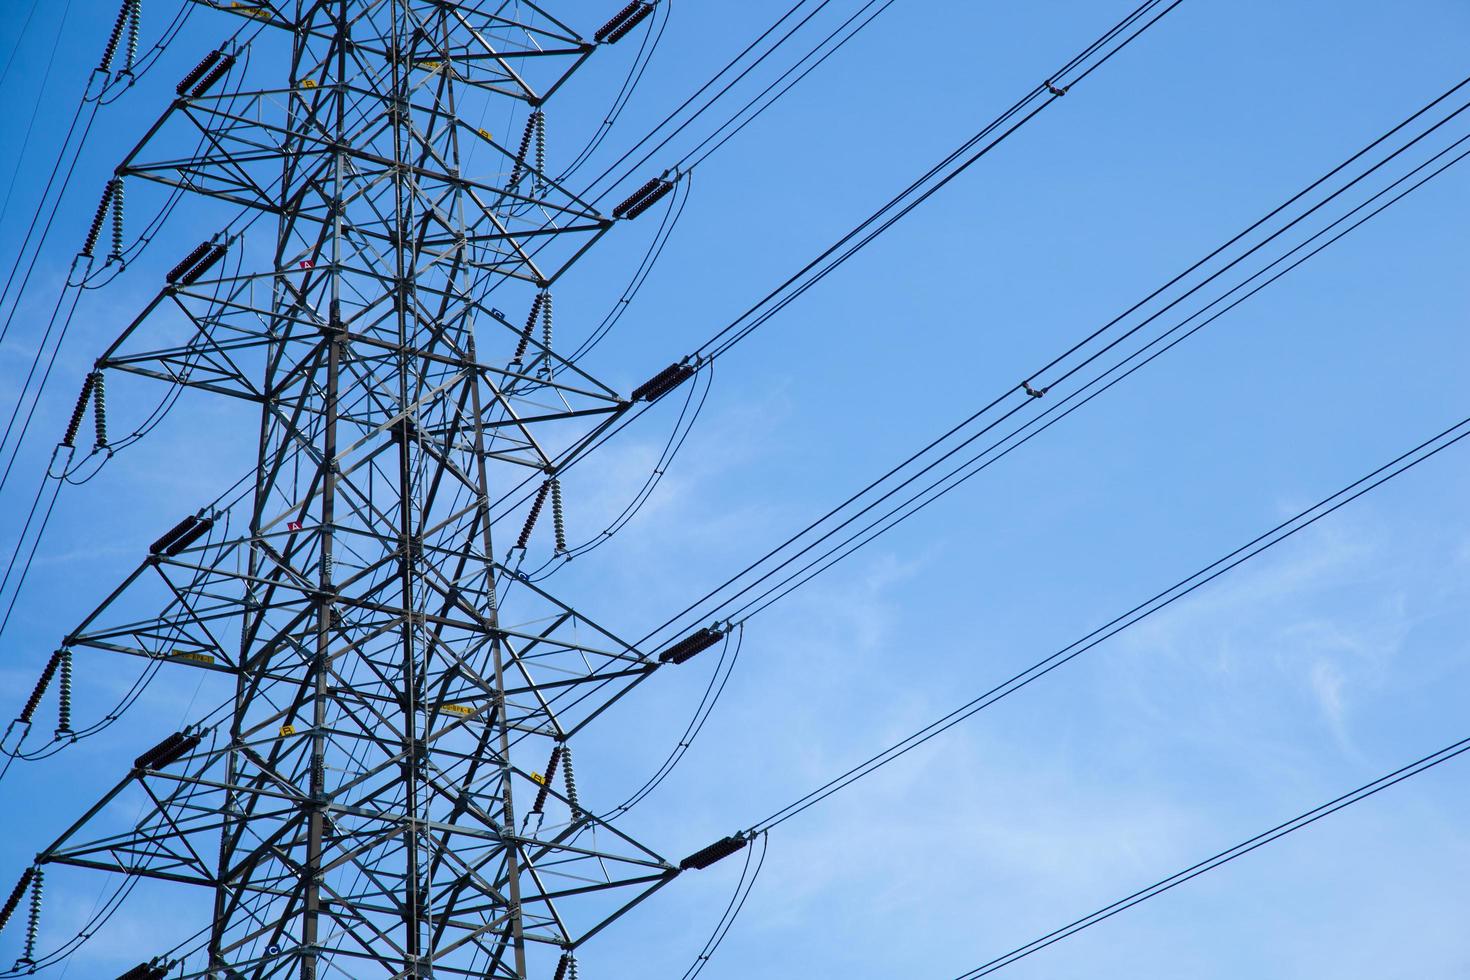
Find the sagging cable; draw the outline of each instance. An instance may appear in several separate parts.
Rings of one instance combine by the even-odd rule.
[[[720,642],[726,635],[726,631],[715,627],[705,627],[671,645],[659,654],[658,659],[660,663],[683,664],[701,652]]]
[[[702,870],[725,858],[738,852],[748,845],[750,839],[742,834],[736,834],[722,839],[695,852],[684,858],[679,865],[679,870]]]
[[[630,402],[644,401],[654,402],[676,388],[694,375],[696,367],[686,361],[673,363],[633,390],[629,397]]]
[[[133,772],[137,775],[149,770],[158,771],[178,760],[198,746],[203,738],[198,734],[187,734],[177,731],[134,760]]]
[[[653,12],[655,4],[644,0],[635,0],[628,4],[598,30],[593,39],[598,43],[614,44],[629,33]]]

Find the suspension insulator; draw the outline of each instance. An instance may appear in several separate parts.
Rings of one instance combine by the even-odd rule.
[[[193,99],[201,97],[211,89],[231,68],[236,60],[234,55],[224,55],[203,76],[188,93],[188,98]]]
[[[97,71],[104,73],[110,72],[111,64],[129,17],[132,0],[123,0],[98,66]]]
[[[122,177],[115,177],[111,183],[115,186],[112,209],[112,248],[109,258],[122,261],[124,249],[124,186]]]
[[[120,980],[164,980],[168,972],[167,964],[159,964],[144,962],[131,969],[117,979]]]
[[[676,184],[672,181],[660,179],[654,189],[650,192],[631,204],[625,201],[623,214],[617,216],[625,220],[635,219],[672,191]]]
[[[181,758],[196,747],[201,742],[201,736],[197,734],[186,734],[179,732],[171,735],[134,760],[134,773],[140,773],[146,770],[160,770]]]
[[[167,557],[174,557],[178,555],[205,535],[212,529],[214,522],[213,518],[199,519],[170,542],[164,546],[162,553]]]
[[[521,334],[519,342],[512,359],[516,362],[520,362],[528,349],[530,338],[537,322],[542,307],[547,301],[549,294],[543,291],[537,294],[534,300],[524,328]]]
[[[635,0],[622,9],[596,32],[594,39],[599,43],[613,44],[620,40],[653,12],[654,3]]]
[[[58,715],[58,726],[55,732],[57,738],[71,736],[72,688],[72,655],[70,650],[65,650],[62,654],[60,665]]]
[[[128,20],[128,30],[124,69],[124,74],[131,74],[136,62],[139,43],[141,24],[141,0],[131,0],[129,5],[131,8]]]
[[[29,724],[62,660],[62,651],[56,651],[51,656],[43,670],[31,694],[17,718],[18,723]]]
[[[0,910],[0,931],[3,929],[13,915],[31,882],[38,872],[34,866],[25,870],[11,893]]]
[[[571,953],[563,953],[559,961],[554,975],[553,980],[567,980],[569,965],[571,961]]]
[[[613,209],[613,216],[619,218],[623,217],[629,208],[656,190],[663,181],[663,178],[656,177],[651,179],[635,191]]]
[[[568,550],[567,545],[563,501],[559,479],[554,476],[551,480],[551,496],[555,545],[555,552],[564,554]]]
[[[516,545],[516,548],[523,550],[527,547],[530,535],[534,527],[551,489],[552,479],[544,481],[535,498],[529,511]]]
[[[86,236],[80,254],[87,257],[92,257],[101,232],[103,223],[112,204],[113,198],[117,190],[115,181],[109,181],[105,187]]]
[[[581,813],[572,762],[572,755],[569,745],[563,745],[562,765],[567,794],[568,803],[574,817],[578,817]]]
[[[176,282],[182,275],[204,258],[211,248],[211,242],[205,241],[190,252],[166,274],[166,282],[171,284]]]
[[[685,363],[675,363],[664,369],[634,390],[630,396],[630,401],[643,401],[654,402],[679,386],[695,373],[695,366]]]
[[[679,866],[680,870],[702,870],[744,848],[748,843],[748,838],[738,834],[720,840],[697,851],[683,859]]]
[[[33,880],[31,884],[30,904],[23,952],[16,965],[26,964],[32,966],[35,962],[35,948],[38,935],[44,880],[41,868],[35,868]]]
[[[542,813],[549,793],[549,788],[561,758],[563,749],[562,745],[559,744],[553,747],[544,775],[544,778],[540,784],[535,802],[530,812],[535,813]]]
[[[546,133],[545,112],[538,110],[535,114],[536,123],[535,146],[536,175],[535,189],[538,194],[545,189],[543,177],[546,171]]]
[[[658,659],[660,663],[671,663],[678,665],[686,662],[699,653],[715,645],[724,637],[725,633],[719,629],[707,627],[699,630],[675,643],[660,653]]]
[[[93,385],[95,448],[102,449],[108,446],[106,423],[105,394],[105,379],[102,371],[94,371],[95,381]]]
[[[176,93],[181,96],[200,80],[207,72],[215,66],[222,57],[222,53],[218,48],[207,54],[197,65],[186,74],[176,87]]]
[[[86,376],[61,444],[67,447],[74,447],[76,438],[96,381],[97,373],[93,372]]]
[[[183,534],[199,523],[199,518],[191,514],[179,522],[163,535],[150,545],[149,550],[150,554],[156,555],[160,554]]]
[[[216,244],[210,248],[198,262],[183,273],[178,279],[176,284],[186,286],[191,285],[197,281],[211,268],[221,260],[226,253],[228,247],[224,244]]]
[[[539,109],[532,111],[527,120],[517,155],[515,159],[509,184],[512,188],[517,185],[525,169],[526,163],[538,125],[538,120],[542,113]]]

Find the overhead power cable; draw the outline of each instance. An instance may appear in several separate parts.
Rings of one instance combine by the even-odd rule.
[[[606,179],[651,140],[655,139],[668,126],[721,80],[805,7],[812,0],[798,0],[784,13],[649,131],[588,184],[580,197],[591,200],[609,193],[630,176],[675,135],[710,108],[725,91],[772,55],[832,0],[821,0],[807,15],[764,51],[727,86],[679,124],[675,130],[636,164],[628,168],[605,188],[597,190]]]
[[[1350,503],[1464,440],[1470,433],[1470,416],[1433,436],[1233,550],[1155,594],[1074,641],[1010,677],[751,825],[752,833],[772,829],[1018,691],[1229,572],[1310,527]]]
[[[1177,872],[1013,950],[959,976],[955,980],[972,980],[989,975],[1131,908],[1291,834],[1311,826],[1323,818],[1369,798],[1382,791],[1458,757],[1470,749],[1470,737],[1453,743],[1320,805]]]
[[[899,221],[1046,107],[1113,57],[1184,1],[1147,0],[1080,52],[1047,79],[854,228],[707,341],[700,351],[682,361],[682,380],[711,365],[714,357],[751,332],[743,329],[758,317],[757,327],[787,305],[778,301],[789,293],[799,295]],[[563,472],[644,414],[657,396],[629,408],[559,465]],[[535,492],[533,476],[503,493],[493,504],[498,521],[523,505]],[[974,155],[945,173],[970,150]],[[728,336],[735,331],[742,331],[737,338]]]
[[[640,642],[709,618],[747,618],[947,493],[1262,290],[1465,158],[1463,147],[1470,135],[1460,136],[1355,204],[1344,196],[1469,110],[1470,102],[1445,105],[1441,116],[1425,115],[1470,82],[1467,78],[1215,250],[1026,377],[1037,378],[1062,364],[1066,370],[1033,394],[1052,392],[1052,398],[1027,397],[1028,382],[1005,391],[650,631]],[[1069,392],[1057,389],[1124,342],[1258,255],[1267,258],[1187,315]],[[1181,285],[1215,259],[1227,260],[1075,364],[1064,361]],[[823,544],[876,511],[877,516],[769,588],[765,586]],[[1033,417],[974,452],[969,448],[1008,420],[1029,410]],[[1280,254],[1273,255],[1268,248],[1300,226],[1304,238]],[[1345,209],[1319,228],[1306,223],[1332,203]],[[939,470],[963,450],[970,454],[951,469]],[[927,481],[913,495],[899,496],[922,479]],[[1246,241],[1252,243],[1231,257],[1228,249]],[[1422,131],[1404,129],[1416,120],[1425,123]],[[1394,135],[1403,135],[1403,143],[1384,145]],[[1361,160],[1361,173],[1344,169]],[[1364,158],[1374,149],[1383,149],[1382,156]],[[1342,177],[1337,187],[1325,182]],[[1011,407],[992,415],[1009,401]]]

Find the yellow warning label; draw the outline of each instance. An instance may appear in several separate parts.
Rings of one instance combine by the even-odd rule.
[[[476,714],[476,709],[470,706],[457,704],[447,704],[442,706],[441,711],[467,717]]]
[[[211,665],[215,663],[215,659],[212,655],[200,652],[177,652],[171,655],[174,659],[207,665]]]
[[[249,3],[239,2],[239,0],[233,0],[230,6],[232,10],[247,16],[265,20],[270,20],[272,16],[270,11]]]
[[[531,772],[531,779],[539,785],[546,785],[546,777],[542,774],[538,772]]]
[[[280,736],[285,737],[293,735],[296,733],[296,729],[294,725],[288,724],[280,727]]]

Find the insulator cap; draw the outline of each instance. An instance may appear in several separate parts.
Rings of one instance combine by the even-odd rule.
[[[684,382],[695,373],[695,366],[685,363],[675,363],[667,367],[635,389],[630,396],[630,401],[643,401],[654,402]]]
[[[744,848],[748,843],[748,839],[738,834],[720,840],[684,858],[679,865],[680,870],[702,870]]]
[[[672,645],[659,654],[660,663],[682,664],[704,650],[718,643],[726,634],[721,630],[707,627],[699,630]]]
[[[201,736],[197,734],[186,734],[179,732],[170,735],[161,742],[134,760],[134,771],[139,772],[150,769],[159,770],[178,760],[196,747],[201,742]]]
[[[207,54],[176,86],[176,93],[181,96],[199,81],[209,70],[213,68],[223,55],[220,50],[216,49]]]
[[[597,31],[593,38],[599,43],[613,44],[622,39],[653,12],[654,4],[650,2],[640,2],[631,2]]]

